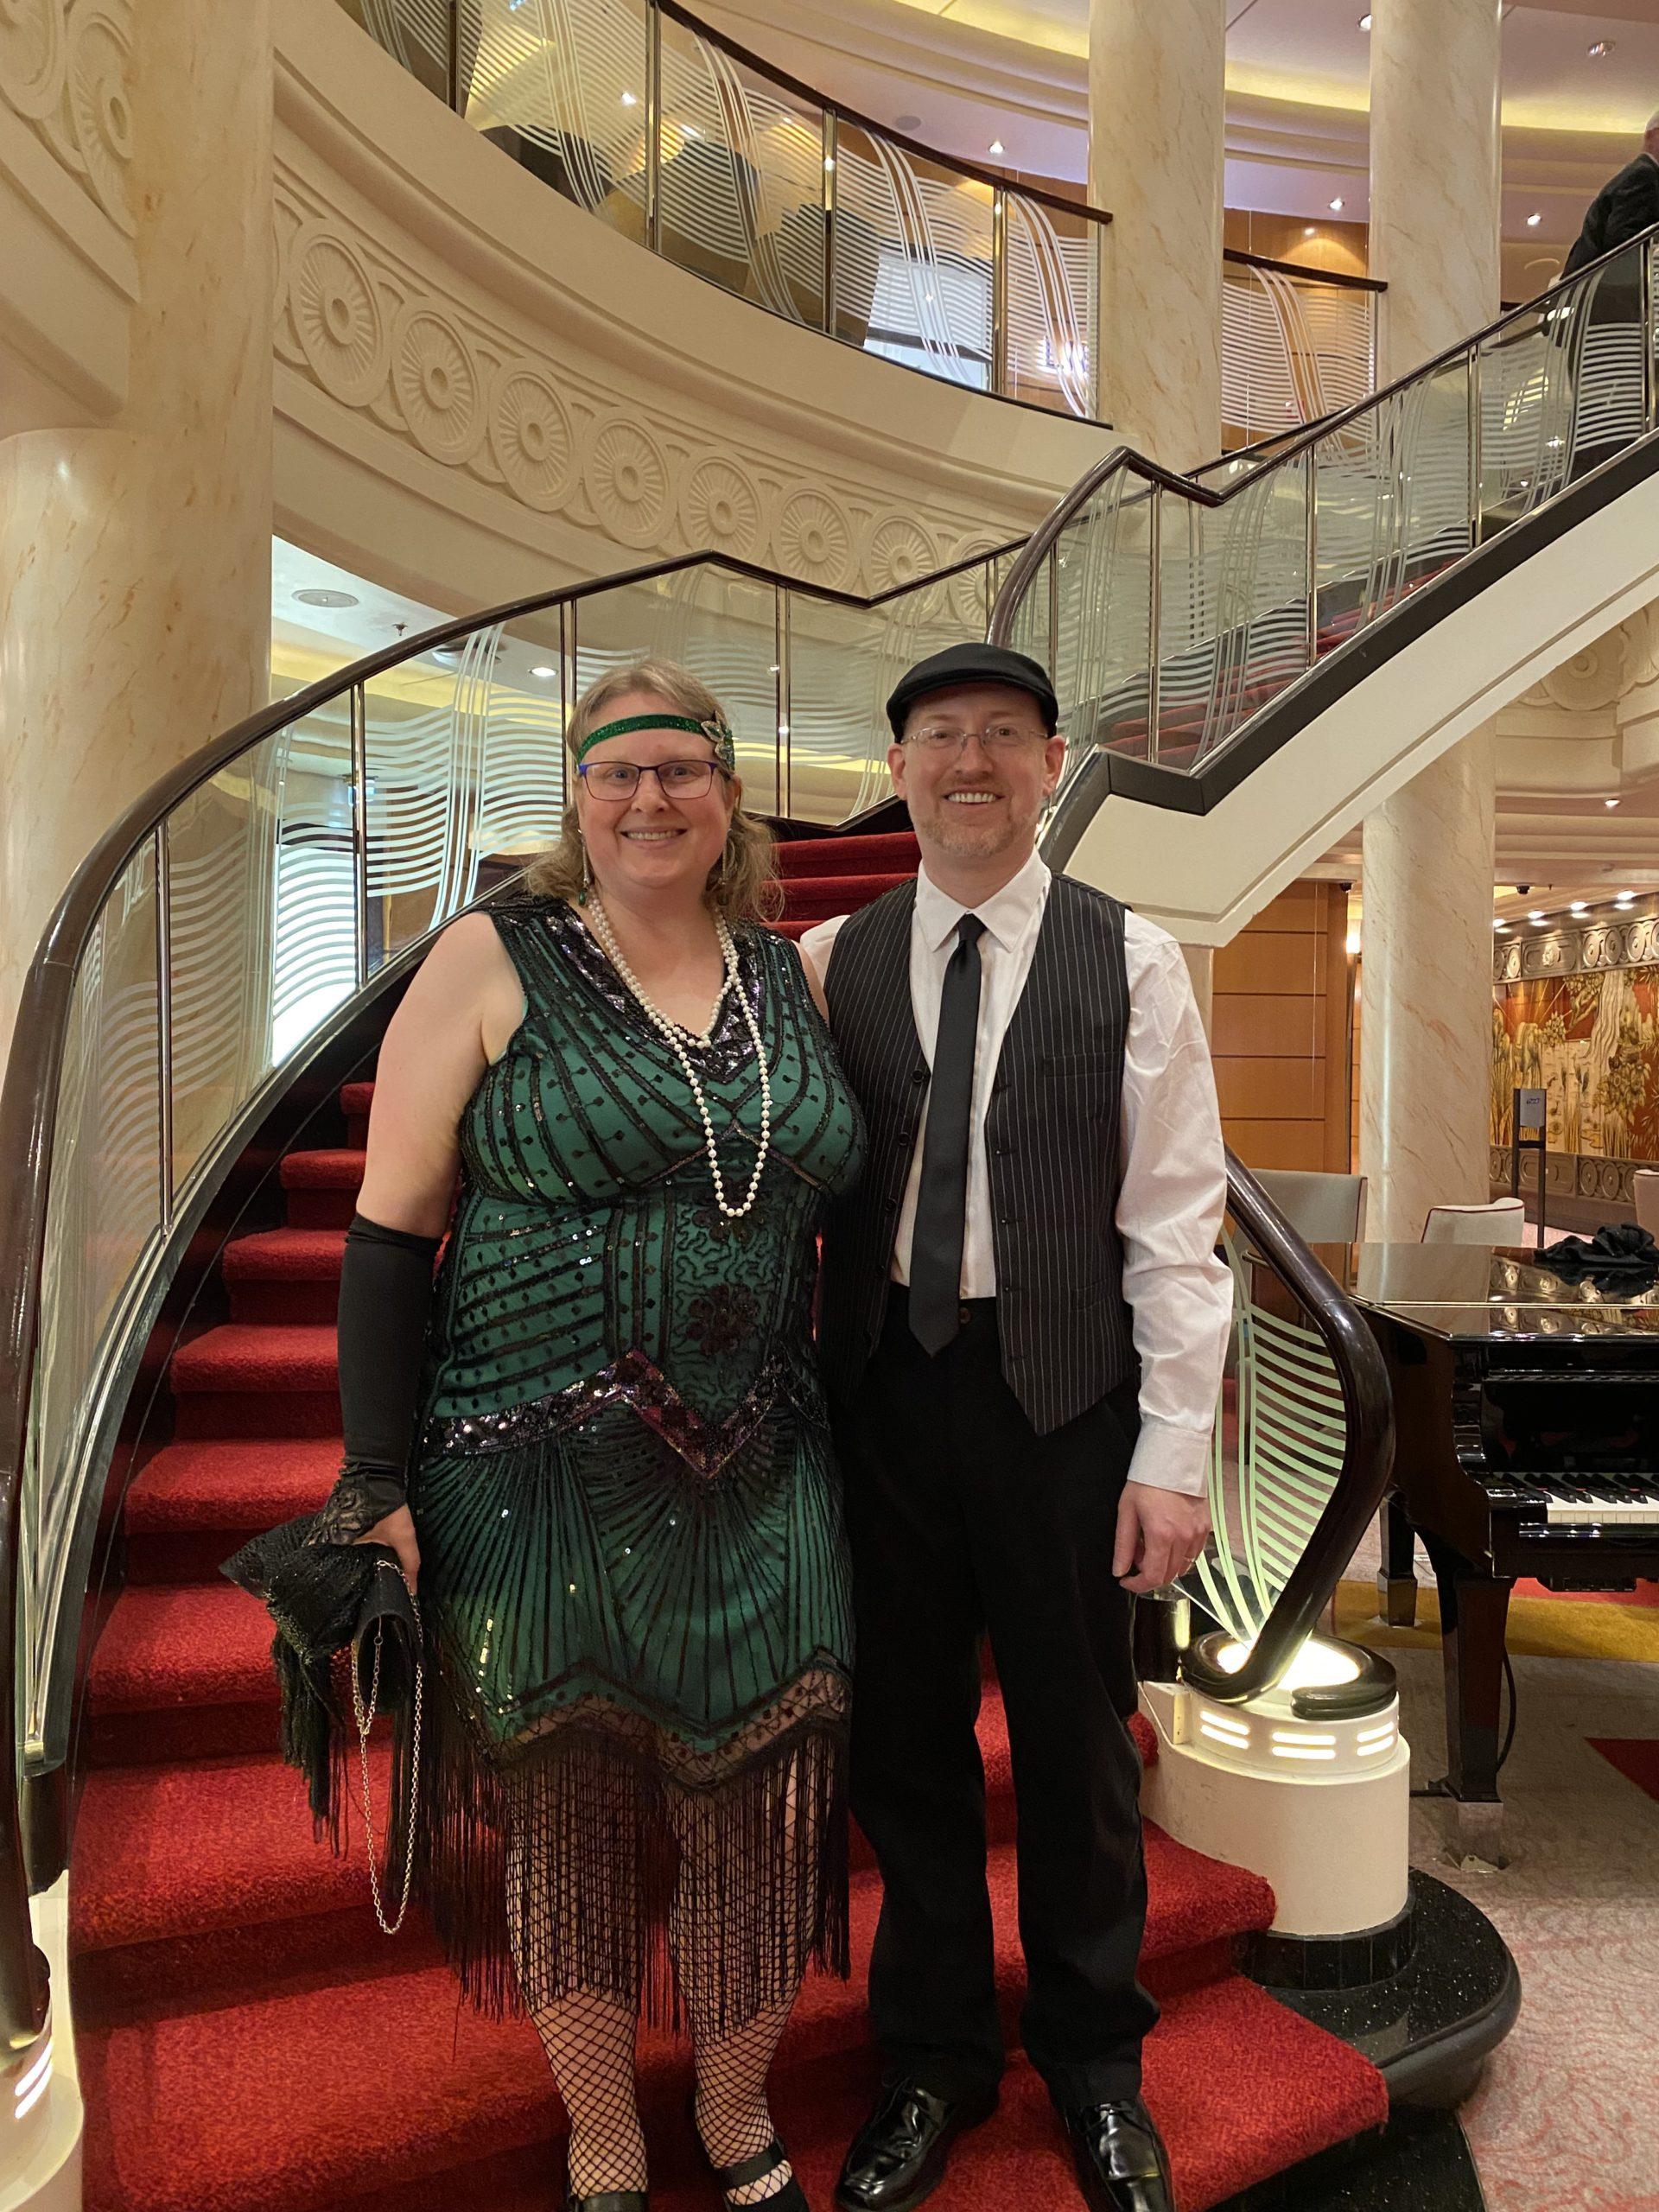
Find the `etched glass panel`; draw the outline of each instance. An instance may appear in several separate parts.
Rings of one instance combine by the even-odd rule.
[[[475,127],[544,182],[642,245],[646,242],[645,196],[648,21],[645,0],[460,0],[466,70],[463,111]]]
[[[839,124],[835,182],[835,222],[832,289],[836,334],[880,356],[982,391],[991,387],[993,189],[842,119]]]
[[[1095,415],[1100,226],[1084,213],[1071,214],[1010,190],[1004,194],[1005,311],[1006,316],[1004,391],[1007,396],[1082,417]]]

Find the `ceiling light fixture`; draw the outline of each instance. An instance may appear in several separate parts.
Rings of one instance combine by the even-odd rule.
[[[995,139],[990,143],[988,150],[991,156],[1003,156],[1005,149],[1002,142],[999,139]]]
[[[1590,44],[1587,49],[1588,57],[1596,60],[1608,58],[1615,50],[1616,42],[1611,40],[1598,40]]]
[[[899,130],[907,131],[914,130],[919,127],[922,119],[919,116],[912,114],[903,114],[894,118],[894,127]]]
[[[1529,910],[1528,918],[1535,924],[1542,924],[1547,917],[1542,910]]]
[[[1528,227],[1536,227],[1540,226],[1542,219],[1541,212],[1535,211],[1528,214],[1525,219]]]
[[[1332,212],[1339,212],[1343,209],[1344,203],[1343,197],[1339,195],[1332,199],[1328,204]]]
[[[543,680],[554,678],[559,672],[556,667],[550,664],[537,664],[531,669],[531,675]]]
[[[1587,902],[1580,900],[1571,902],[1568,911],[1574,915],[1582,915],[1589,911]]]
[[[638,104],[638,96],[631,91],[624,91],[620,96],[620,104],[625,107],[632,107]]]
[[[1620,800],[1617,798],[1610,798],[1604,800],[1604,806],[1609,810],[1616,809],[1620,804]]]
[[[1493,928],[1495,931],[1501,932],[1506,931],[1509,925],[1503,918],[1494,918]]]
[[[319,588],[296,589],[292,595],[296,601],[314,607],[337,609],[357,606],[360,602],[357,595],[335,589]]]
[[[1369,33],[1372,27],[1373,17],[1370,10],[1360,15],[1357,20],[1358,25],[1362,31]]]
[[[1306,238],[1313,237],[1316,233],[1317,226],[1308,225],[1304,227],[1303,235]]]

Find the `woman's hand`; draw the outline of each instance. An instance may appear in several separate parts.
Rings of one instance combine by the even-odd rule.
[[[397,1508],[355,1540],[359,1543],[383,1545],[394,1550],[406,1584],[412,1595],[416,1591],[420,1567],[420,1556],[412,1515],[406,1504]]]

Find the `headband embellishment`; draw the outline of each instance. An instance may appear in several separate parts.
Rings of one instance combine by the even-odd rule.
[[[680,730],[705,736],[715,747],[716,761],[729,772],[735,770],[734,735],[723,718],[716,716],[705,719],[669,713],[633,715],[608,722],[588,734],[578,747],[576,759],[578,766],[594,745],[607,738],[648,729]]]

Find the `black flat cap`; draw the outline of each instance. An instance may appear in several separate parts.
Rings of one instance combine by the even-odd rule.
[[[1049,677],[1037,659],[1014,649],[971,640],[945,648],[912,664],[887,701],[887,711],[895,738],[901,738],[906,712],[916,701],[930,692],[975,682],[1007,683],[1029,693],[1039,703],[1046,728],[1052,735],[1058,723],[1058,701]]]

